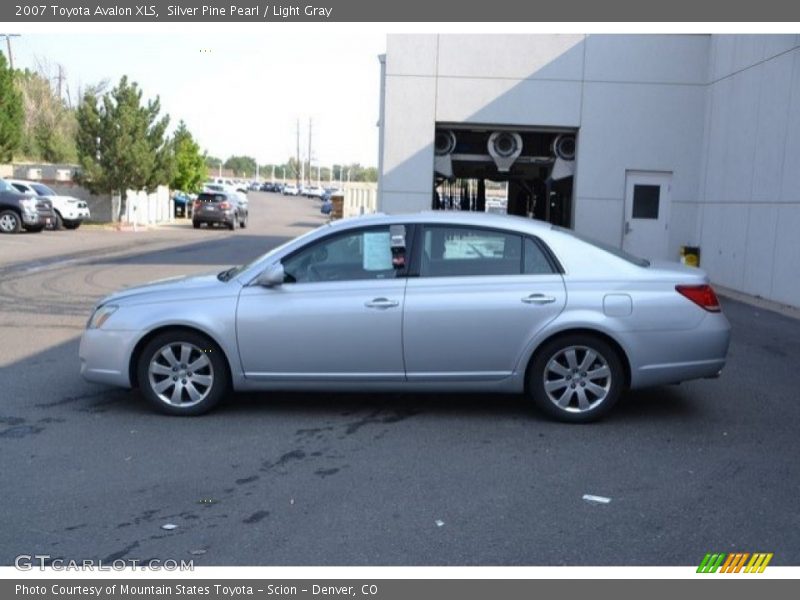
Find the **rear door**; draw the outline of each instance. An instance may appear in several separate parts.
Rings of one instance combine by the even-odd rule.
[[[520,357],[534,335],[562,311],[567,299],[563,280],[538,240],[514,233],[484,228],[442,225],[425,225],[420,233],[419,276],[408,280],[403,323],[403,347],[408,381],[444,380],[448,379],[461,381],[502,379],[513,372]]]

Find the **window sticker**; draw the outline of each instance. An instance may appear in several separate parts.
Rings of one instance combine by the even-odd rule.
[[[369,271],[380,271],[392,269],[392,264],[391,241],[389,232],[365,232],[363,235],[363,269]]]

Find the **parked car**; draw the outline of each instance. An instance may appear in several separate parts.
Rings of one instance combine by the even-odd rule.
[[[287,184],[283,186],[282,195],[297,196],[300,194],[300,190],[296,185],[292,184]]]
[[[0,233],[18,233],[23,229],[32,232],[40,232],[47,226],[53,224],[54,216],[51,200],[32,194],[22,193],[5,180],[0,179]]]
[[[443,211],[405,215],[372,215],[338,221],[309,232],[246,264],[211,275],[195,276],[126,289],[102,299],[94,309],[80,345],[81,373],[87,380],[140,389],[151,405],[168,414],[191,415],[205,412],[222,400],[229,390],[441,391],[526,394],[543,412],[562,421],[588,422],[606,415],[626,389],[718,376],[725,363],[731,328],[703,271],[675,263],[647,262],[546,223],[518,217]]]
[[[191,217],[193,202],[196,197],[187,193],[178,191],[173,195],[174,211],[176,217]]]
[[[46,185],[38,182],[23,180],[10,179],[5,180],[20,192],[26,194],[30,194],[45,198],[51,202],[53,210],[52,228],[59,230],[63,228],[70,229],[77,229],[84,220],[88,220],[91,215],[86,201],[71,196],[59,194]]]
[[[203,223],[209,226],[214,224],[226,226],[229,230],[234,230],[237,225],[241,228],[247,227],[248,213],[247,206],[240,203],[238,195],[232,192],[214,191],[205,191],[198,195],[193,205],[193,212],[192,221],[195,229],[199,229]]]
[[[323,188],[316,186],[311,186],[304,189],[304,196],[311,198],[313,197],[320,198],[323,196],[324,192]]]

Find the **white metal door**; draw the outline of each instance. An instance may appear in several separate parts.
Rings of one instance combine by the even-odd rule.
[[[623,249],[635,255],[649,259],[667,259],[668,227],[670,209],[672,172],[626,171],[625,220],[623,226]]]

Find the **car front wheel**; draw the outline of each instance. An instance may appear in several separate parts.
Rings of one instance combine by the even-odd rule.
[[[0,232],[5,233],[18,233],[21,229],[21,220],[18,214],[11,210],[7,210],[0,213]]]
[[[200,334],[190,331],[172,330],[158,335],[149,342],[142,351],[137,364],[138,384],[143,395],[153,407],[165,414],[184,416],[200,415],[209,411],[220,401],[229,388],[230,380],[226,362],[218,346]]]
[[[528,389],[534,401],[541,410],[553,418],[566,422],[581,423],[594,421],[605,416],[619,399],[625,384],[625,378],[623,364],[616,350],[601,338],[588,335],[568,335],[549,341],[537,351],[528,374]]]

